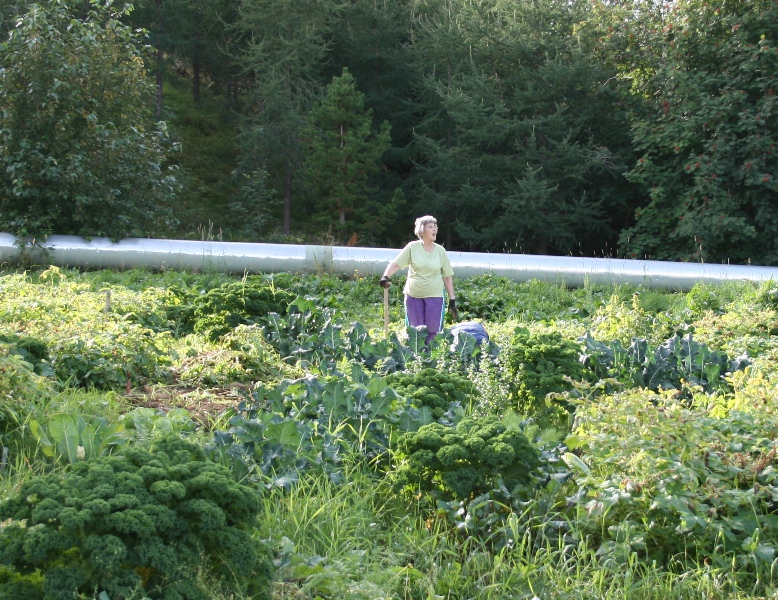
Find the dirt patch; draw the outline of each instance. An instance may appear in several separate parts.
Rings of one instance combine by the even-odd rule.
[[[167,412],[175,408],[184,409],[190,412],[193,419],[206,429],[210,429],[223,413],[231,408],[235,408],[241,400],[245,399],[251,389],[247,385],[235,383],[228,386],[207,389],[190,387],[181,385],[161,386],[145,386],[135,389],[124,395],[125,400],[134,407],[141,407],[150,408]]]

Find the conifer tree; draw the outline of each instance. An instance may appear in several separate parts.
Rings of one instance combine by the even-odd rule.
[[[391,209],[387,215],[385,204],[371,201],[372,190],[369,185],[369,179],[380,167],[380,158],[390,145],[390,127],[385,121],[377,132],[373,128],[371,110],[364,107],[364,95],[356,89],[355,80],[345,67],[340,77],[334,77],[323,100],[311,110],[307,118],[305,149],[306,158],[305,173],[316,195],[315,205],[322,218],[328,220],[335,216],[341,233],[348,233],[347,218],[351,227],[366,227],[373,231],[391,217]]]
[[[572,38],[580,15],[573,4],[547,0],[535,2],[507,2],[492,0],[472,3],[449,0],[422,18],[415,38],[420,64],[426,73],[423,95],[427,108],[426,118],[416,130],[421,156],[415,179],[419,207],[427,205],[455,222],[460,241],[474,248],[545,253],[593,252],[602,249],[578,246],[583,238],[616,237],[606,218],[621,199],[610,191],[619,175],[602,116],[613,112],[614,98],[609,89],[600,85],[609,75],[590,59],[582,42]]]
[[[332,24],[339,6],[330,0],[313,3],[303,0],[242,0],[233,30],[240,39],[240,54],[236,57],[249,84],[249,103],[243,125],[241,171],[248,174],[264,169],[269,175],[269,187],[281,191],[283,198],[282,231],[290,234],[293,196],[301,187],[300,170],[303,160],[301,132],[307,113],[322,92],[322,70],[326,57]]]

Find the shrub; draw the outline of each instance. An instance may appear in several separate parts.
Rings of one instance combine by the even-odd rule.
[[[400,483],[413,489],[434,493],[443,499],[466,499],[502,485],[510,489],[530,481],[532,471],[539,466],[539,453],[518,428],[508,427],[499,417],[489,416],[478,419],[466,418],[453,427],[437,423],[422,426],[417,431],[404,434],[398,441],[396,456],[398,463],[396,474]]]
[[[24,483],[16,496],[0,504],[0,520],[8,520],[0,531],[0,564],[6,568],[6,575],[0,578],[0,596],[7,597],[24,581],[39,590],[39,597],[64,598],[104,591],[112,597],[129,597],[141,587],[148,598],[203,600],[210,598],[202,586],[206,578],[229,591],[265,595],[271,574],[269,558],[250,534],[261,505],[255,491],[234,481],[225,467],[207,461],[201,448],[174,436],[159,439],[150,449],[129,448],[123,456],[102,457],[76,464],[64,472],[37,477]]]

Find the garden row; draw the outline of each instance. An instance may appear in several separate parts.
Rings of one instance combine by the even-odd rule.
[[[462,283],[458,294],[466,317],[482,320],[493,337],[481,347],[471,335],[446,332],[425,350],[423,330],[395,328],[387,339],[377,328],[380,312],[372,279],[344,280],[329,277],[251,276],[237,282],[216,274],[78,273],[52,268],[32,275],[6,274],[0,281],[4,300],[0,306],[0,439],[5,449],[0,520],[0,590],[22,597],[149,597],[154,598],[271,597],[279,578],[296,573],[314,594],[339,596],[364,569],[334,578],[322,557],[301,554],[276,531],[256,525],[271,496],[292,495],[315,480],[337,488],[355,485],[355,474],[381,488],[392,506],[413,508],[452,538],[513,562],[558,548],[563,561],[586,550],[604,570],[639,564],[678,574],[704,571],[731,592],[768,589],[776,580],[775,538],[778,534],[776,368],[777,297],[773,286],[697,287],[685,295],[622,287],[573,290],[538,282],[515,284],[493,277]],[[203,424],[180,407],[161,411],[134,406],[127,400],[162,389],[203,393],[229,390],[230,407]],[[451,598],[477,593],[477,582],[468,576],[455,595],[441,577],[420,571],[414,577]],[[387,597],[421,594],[405,575],[385,584]],[[532,588],[532,577],[512,575],[503,584],[520,592]]]

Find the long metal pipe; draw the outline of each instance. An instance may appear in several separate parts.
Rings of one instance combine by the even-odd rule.
[[[93,238],[89,241],[76,236],[52,235],[44,242],[26,250],[42,254],[38,259],[57,266],[122,269],[136,267],[198,271],[206,270],[238,273],[275,272],[309,273],[322,271],[345,275],[378,275],[398,253],[397,249],[377,248],[196,241],[134,238],[113,242],[105,238]],[[464,252],[449,251],[448,255],[457,278],[466,278],[490,273],[516,281],[542,280],[561,283],[571,287],[581,287],[587,282],[595,284],[627,284],[674,290],[689,290],[698,282],[717,284],[742,280],[756,282],[778,280],[778,268],[773,267],[615,259]],[[0,264],[19,259],[22,250],[13,234],[0,233]]]

